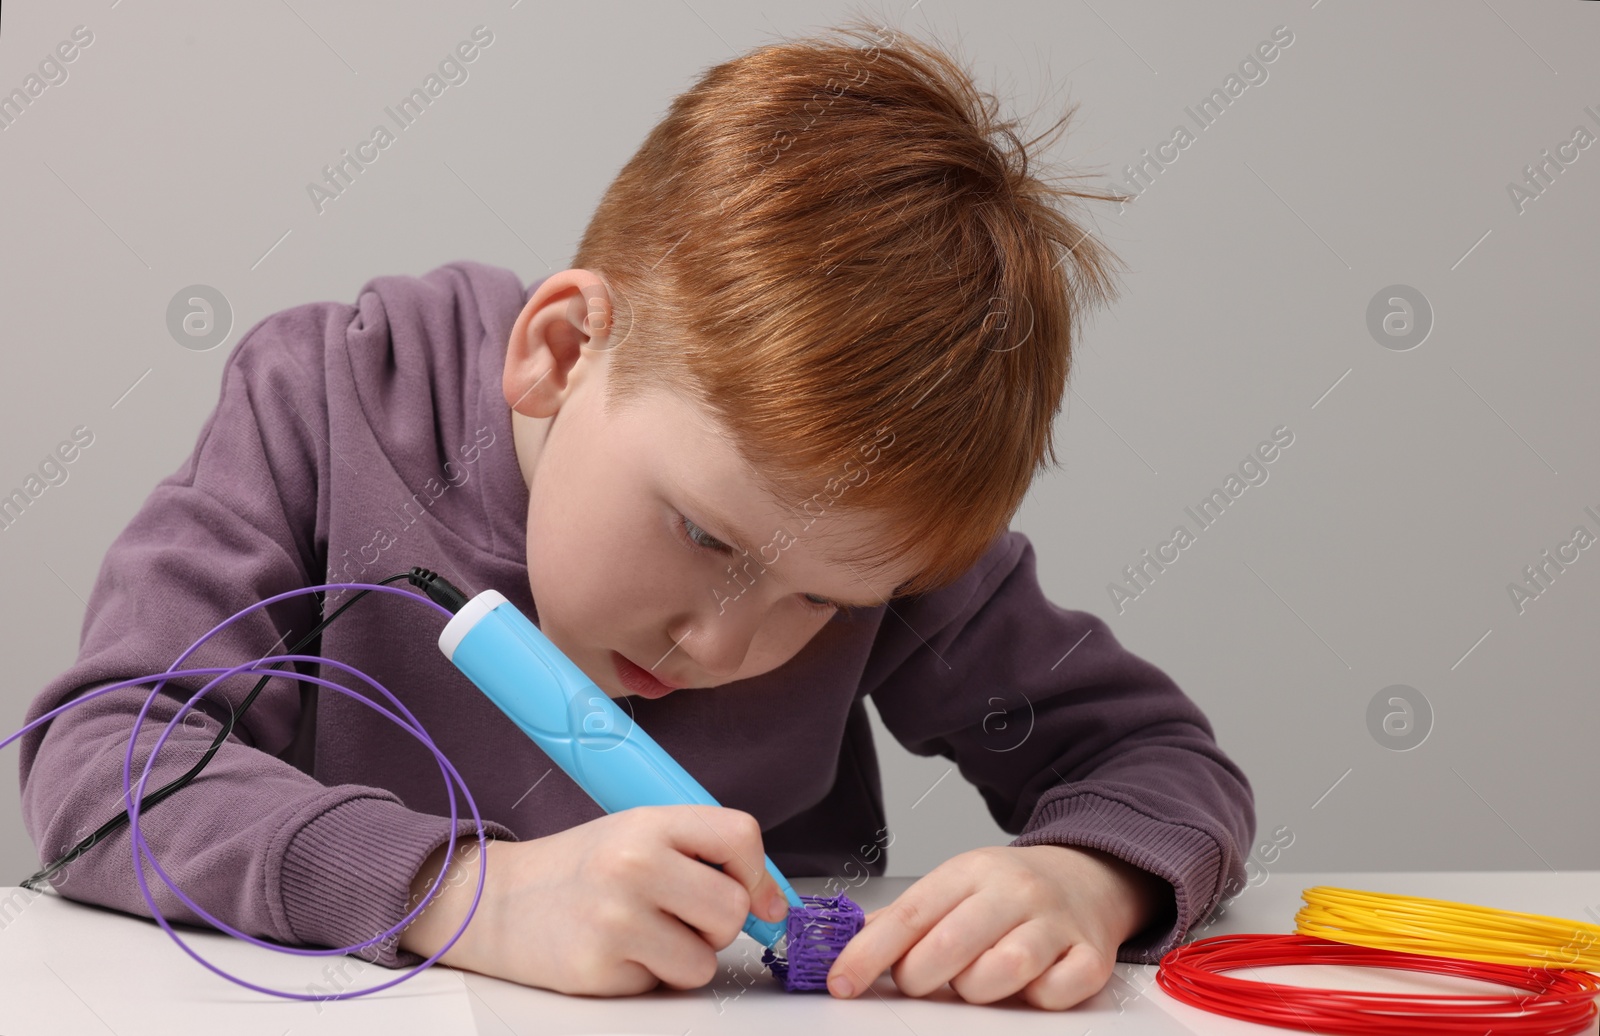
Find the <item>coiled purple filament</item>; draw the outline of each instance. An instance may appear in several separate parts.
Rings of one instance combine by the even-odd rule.
[[[762,961],[783,984],[788,992],[825,990],[829,970],[843,948],[864,925],[864,910],[842,893],[836,897],[801,895],[803,909],[791,909],[787,917],[786,959],[778,956],[769,948],[763,951]]]

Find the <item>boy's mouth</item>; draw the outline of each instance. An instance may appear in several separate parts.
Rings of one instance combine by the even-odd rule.
[[[682,688],[678,685],[667,683],[618,652],[612,651],[612,659],[619,678],[625,687],[631,692],[647,698],[659,698]]]

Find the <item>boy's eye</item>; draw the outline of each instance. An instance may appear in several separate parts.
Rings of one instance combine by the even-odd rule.
[[[686,541],[698,547],[724,553],[731,553],[732,548],[712,537],[685,516],[680,514],[677,521],[679,529]],[[825,599],[812,594],[803,594],[802,598],[808,607],[819,612],[837,612],[844,617],[848,617],[853,609],[836,605]]]
[[[708,549],[724,552],[731,550],[731,548],[710,536],[684,516],[680,515],[680,527],[689,541],[698,546]]]

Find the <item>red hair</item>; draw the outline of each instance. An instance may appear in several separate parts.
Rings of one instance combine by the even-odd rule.
[[[678,392],[721,422],[767,492],[802,518],[836,507],[871,513],[883,532],[867,553],[818,553],[832,561],[875,565],[913,559],[918,571],[895,595],[925,592],[950,583],[971,567],[1007,528],[1044,459],[1056,465],[1051,429],[1066,387],[1073,339],[1086,306],[1115,297],[1110,269],[1120,261],[1062,209],[1072,197],[1121,202],[1126,196],[1052,185],[1029,173],[1029,147],[1066,126],[1077,106],[1028,144],[953,59],[934,47],[856,19],[828,34],[766,46],[710,68],[672,106],[606,190],[571,264],[600,274],[611,293],[614,307],[607,410],[655,388]]]

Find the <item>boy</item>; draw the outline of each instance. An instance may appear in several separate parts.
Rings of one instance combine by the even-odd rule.
[[[388,968],[420,964],[455,934],[485,866],[483,901],[442,962],[561,992],[606,995],[705,985],[748,913],[781,918],[762,852],[790,876],[884,874],[886,829],[864,697],[910,751],[953,759],[1015,841],[955,856],[874,915],[829,973],[834,995],[858,995],[886,969],[909,996],[950,985],[974,1004],[1017,994],[1041,1008],[1068,1008],[1103,988],[1116,959],[1152,963],[1241,882],[1255,823],[1250,783],[1217,746],[1205,716],[1162,672],[1122,649],[1103,622],[1043,598],[1027,538],[1006,528],[1050,444],[1082,308],[1109,296],[1109,253],[1051,204],[1067,196],[1028,176],[1025,147],[947,56],[918,42],[856,26],[830,38],[767,47],[714,68],[679,99],[604,195],[571,266],[525,288],[510,271],[462,260],[418,277],[375,277],[353,305],[314,302],[264,318],[235,346],[193,456],[157,487],[108,552],[89,603],[79,659],[32,703],[30,720],[90,687],[167,668],[196,637],[242,607],[294,588],[433,567],[468,593],[497,588],[708,788],[723,808],[659,807],[606,815],[439,653],[434,616],[392,594],[369,594],[307,648],[370,674],[404,701],[472,789],[491,841],[479,862],[471,818],[458,821],[458,857],[445,861],[449,803],[430,755],[382,716],[343,695],[273,679],[197,780],[140,815],[144,837],[181,889],[229,925],[291,944],[354,945],[399,924],[450,862],[438,896],[406,928],[363,953]],[[129,689],[68,712],[22,742],[23,818],[45,861],[56,860],[120,808],[123,753],[143,694]],[[232,665],[292,645],[322,618],[310,594],[256,612],[208,642],[185,665]],[[65,895],[143,915],[125,826],[51,879]],[[188,770],[257,679],[225,682],[163,748],[147,790]],[[135,773],[176,706],[205,681],[171,682],[139,734]],[[158,906],[172,920],[200,920],[154,880]]]

